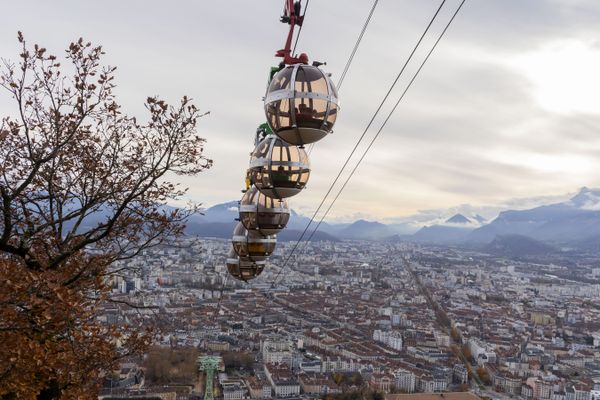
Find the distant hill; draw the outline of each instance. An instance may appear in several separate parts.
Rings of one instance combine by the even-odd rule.
[[[412,235],[400,234],[394,234],[394,235],[384,238],[383,241],[390,243],[397,243],[410,241],[412,239]]]
[[[203,237],[230,238],[232,237],[233,230],[237,223],[237,221],[233,221],[228,223],[222,222],[212,222],[202,223],[188,222],[185,232],[188,235]]]
[[[574,243],[573,244],[574,246],[585,250],[597,252],[600,252],[600,235],[596,235],[598,236],[592,236]]]
[[[471,222],[470,220],[463,215],[459,213],[457,214],[456,214],[447,220],[446,221],[447,224],[470,224]]]
[[[186,234],[201,237],[211,237],[227,239],[231,239],[233,231],[238,221],[233,221],[231,222],[210,222],[204,223],[188,222],[186,229]],[[296,241],[300,237],[303,230],[298,230],[286,228],[280,233],[277,236],[278,241]],[[339,241],[339,239],[327,233],[318,230],[311,239],[311,241]],[[303,240],[307,240],[312,230],[309,230],[303,239]]]
[[[377,222],[363,220],[359,220],[338,231],[336,235],[341,238],[346,239],[371,240],[379,240],[393,235],[394,233],[387,225]]]
[[[483,224],[487,222],[486,218],[478,214],[477,214],[473,216],[472,215],[472,220],[473,219],[480,224]]]
[[[192,226],[191,231],[209,229],[209,227],[199,228],[198,225],[210,223],[224,223],[229,224],[237,218],[239,218],[238,201],[229,201],[231,202],[222,203],[203,210],[201,214],[194,215],[188,219],[188,225]],[[287,229],[305,230],[304,229],[310,220],[310,218],[297,213],[293,208],[290,212],[290,219],[287,226]],[[325,231],[329,233],[337,229],[331,227],[324,221],[319,228],[320,231]],[[316,225],[317,221],[310,225],[313,229]],[[213,227],[217,227],[219,225],[214,225]]]
[[[468,235],[468,234],[473,231],[474,227],[468,227],[437,225],[427,227],[423,227],[410,238],[412,241],[421,242],[446,244],[463,242]]]
[[[464,241],[468,234],[472,232],[480,224],[474,219],[470,219],[466,217],[461,213],[457,213],[441,224],[426,226],[417,231],[411,238],[412,241],[429,243],[450,244],[456,244]]]
[[[511,257],[521,257],[547,255],[556,251],[554,247],[541,242],[526,236],[513,234],[513,235],[497,235],[492,242],[486,245],[483,249],[485,252],[496,255]]]
[[[282,242],[293,241],[297,241],[301,235],[303,230],[299,230],[289,229],[286,228],[281,232],[277,235],[277,240]],[[339,242],[340,240],[334,236],[320,230],[319,230],[311,237],[311,242],[322,241],[328,241]],[[308,230],[304,237],[302,241],[306,241],[310,236],[312,230]]]
[[[549,205],[542,206],[527,210],[501,212],[499,216],[490,223],[479,228],[470,233],[467,240],[474,242],[486,243],[492,241],[497,235],[523,235],[537,240],[560,243],[577,243],[592,237],[600,236],[600,190],[593,190],[586,188],[582,188],[579,193],[568,201]]]
[[[487,220],[480,215],[457,213],[446,219],[433,215],[430,220],[433,225],[421,227],[424,223],[406,219],[402,222],[388,225],[376,221],[359,220],[352,223],[322,223],[315,238],[325,240],[349,239],[353,240],[416,241],[414,242],[448,244],[471,243],[477,246],[494,241],[497,236],[520,235],[542,242],[565,245],[588,250],[600,249],[600,190],[584,187],[568,201],[522,210],[509,210],[500,212],[497,218],[486,224]],[[234,219],[238,217],[238,201],[230,201],[203,210],[204,215],[193,215],[188,221],[187,233],[203,236],[230,237],[234,224]],[[302,231],[310,220],[308,216],[301,215],[291,210],[290,221],[280,240],[288,240],[294,231]],[[96,222],[91,217],[87,223]]]
[[[239,201],[231,201],[224,203],[218,204],[209,208],[202,210],[202,215],[194,216],[193,220],[196,222],[208,223],[209,222],[230,222],[239,216],[238,207]]]
[[[391,230],[397,234],[402,235],[410,235],[416,233],[420,228],[421,227],[414,222],[411,223],[395,223],[387,224],[387,225]]]

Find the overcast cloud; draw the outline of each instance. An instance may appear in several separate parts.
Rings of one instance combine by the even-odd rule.
[[[599,2],[578,0],[469,0],[334,208],[332,218],[343,219],[357,216],[398,221],[404,216],[427,210],[454,207],[488,211],[509,205],[524,205],[509,199],[536,198],[532,205],[562,197],[582,186],[600,186],[600,77]],[[287,27],[278,22],[283,0],[239,1],[108,1],[98,2],[66,1],[23,1],[6,3],[0,28],[0,57],[17,59],[16,30],[22,30],[29,41],[41,44],[57,55],[79,35],[106,48],[105,63],[118,66],[117,77],[119,100],[130,114],[144,117],[143,100],[156,94],[173,103],[183,95],[192,96],[200,109],[212,112],[199,123],[200,133],[207,139],[206,154],[215,160],[213,169],[181,182],[190,187],[189,198],[210,205],[239,198],[256,127],[264,120],[262,101],[269,67],[278,63],[272,53],[282,47]],[[340,93],[342,108],[334,133],[317,144],[311,156],[312,173],[307,190],[291,199],[292,207],[304,213],[313,211],[438,5],[438,0],[381,0]],[[336,82],[372,3],[371,1],[311,0],[298,48],[315,60],[325,61]],[[449,0],[433,30],[437,35],[460,1]],[[0,116],[15,113],[5,94],[0,97]],[[392,97],[394,101],[418,64],[414,63]],[[422,58],[435,36],[431,36],[419,54]]]

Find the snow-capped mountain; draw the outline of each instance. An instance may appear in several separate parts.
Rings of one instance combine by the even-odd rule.
[[[314,236],[316,240],[349,239],[382,240],[400,235],[401,240],[412,240],[420,242],[443,243],[462,243],[466,242],[491,243],[497,236],[508,235],[522,235],[539,241],[577,245],[600,248],[600,189],[591,189],[584,187],[575,195],[564,201],[523,210],[513,210],[503,211],[494,219],[486,225],[487,219],[478,214],[469,212],[444,213],[442,209],[438,215],[430,214],[429,223],[407,217],[401,224],[384,224],[379,222],[360,220],[350,223],[323,223],[319,229],[320,233]],[[204,215],[193,215],[188,222],[188,233],[206,236],[229,237],[238,217],[237,200],[213,206],[203,211]],[[310,219],[292,210],[288,229],[291,236],[302,231]]]
[[[453,216],[445,221],[446,224],[458,224],[463,225],[472,223],[472,221],[463,215],[459,213]]]
[[[527,236],[537,240],[561,243],[575,243],[595,237],[600,238],[600,189],[589,189],[584,187],[573,197],[568,201],[537,207],[527,210],[501,212],[499,216],[490,223],[479,228],[470,233],[467,240],[478,242],[490,242],[498,235],[514,234]]]
[[[596,190],[583,187],[578,193],[578,194],[571,198],[566,204],[572,205],[574,207],[585,210],[600,211],[600,190]]]
[[[440,243],[444,244],[457,243],[464,241],[468,234],[483,224],[480,221],[485,219],[479,215],[467,217],[461,213],[457,213],[443,222],[429,226],[425,226],[413,235],[411,239],[419,242]]]

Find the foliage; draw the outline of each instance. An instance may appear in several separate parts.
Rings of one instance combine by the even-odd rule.
[[[472,361],[473,360],[472,353],[469,346],[467,344],[463,344],[462,348],[461,346],[461,351],[463,355],[468,361]]]
[[[465,383],[466,384],[460,384],[458,388],[458,391],[461,392],[466,392],[470,390],[470,385]]]
[[[117,272],[113,266],[115,261],[131,259],[149,247],[166,244],[183,232],[185,218],[197,207],[184,210],[166,208],[165,204],[183,195],[186,191],[164,178],[172,174],[195,175],[212,165],[203,155],[204,140],[195,133],[200,114],[185,96],[175,108],[152,96],[146,100],[150,122],[143,124],[123,113],[113,96],[115,67],[100,67],[102,49],[80,39],[70,45],[66,52],[67,68],[62,67],[57,58],[38,45],[30,49],[19,32],[18,39],[22,49],[17,65],[5,61],[0,70],[0,84],[15,101],[16,117],[5,116],[0,123],[0,396],[22,398],[95,398],[95,389],[100,376],[113,368],[119,357],[138,352],[150,343],[152,332],[139,322],[117,327],[102,323],[96,316],[108,300],[110,277]]]
[[[364,380],[361,374],[358,372],[346,373],[336,372],[332,374],[332,378],[335,383],[339,386],[349,386],[347,387],[354,386],[359,387],[364,384]]]
[[[254,363],[254,357],[251,353],[243,352],[235,352],[224,352],[222,355],[223,361],[226,368],[230,368],[251,370]]]
[[[483,366],[482,366],[478,368],[476,372],[480,379],[485,385],[490,385],[491,383],[491,379],[488,370]]]
[[[191,347],[187,348],[167,348],[153,347],[149,352],[143,364],[145,371],[145,378],[149,385],[155,384],[157,385],[172,384],[193,384],[198,375],[197,361],[199,354],[196,348]]]
[[[461,343],[462,341],[460,333],[456,327],[453,327],[451,330],[451,336],[452,340],[456,343]]]
[[[332,374],[332,378],[335,383],[339,386],[341,385],[343,380],[344,376],[343,374],[339,372],[336,372]]]

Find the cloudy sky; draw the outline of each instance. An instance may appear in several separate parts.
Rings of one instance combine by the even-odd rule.
[[[576,191],[580,186],[600,187],[600,38],[600,3],[596,0],[469,0],[359,169],[331,214],[336,220],[362,217],[391,220],[423,210],[471,205],[475,207],[517,204],[514,199],[534,197],[540,203]],[[210,205],[239,198],[256,127],[264,120],[262,101],[269,67],[278,63],[272,54],[284,44],[287,26],[278,22],[283,0],[240,1],[126,1],[106,0],[102,2],[64,1],[12,1],[3,6],[3,22],[0,26],[0,57],[17,59],[16,31],[21,29],[29,41],[39,43],[57,55],[79,35],[106,48],[105,63],[117,66],[118,96],[126,111],[143,119],[143,100],[149,95],[158,95],[174,103],[184,94],[193,97],[198,108],[212,113],[199,123],[200,133],[207,139],[206,154],[215,161],[212,169],[186,181],[191,199]],[[436,0],[381,0],[340,93],[342,109],[334,133],[318,143],[311,155],[312,173],[307,190],[290,200],[293,208],[307,214],[315,208],[440,2]],[[373,1],[311,0],[298,48],[315,60],[328,62],[326,68],[337,81]],[[460,1],[448,0],[416,60],[421,59]],[[15,113],[5,95],[0,95],[0,115]],[[416,67],[416,61],[392,96],[394,102]]]

